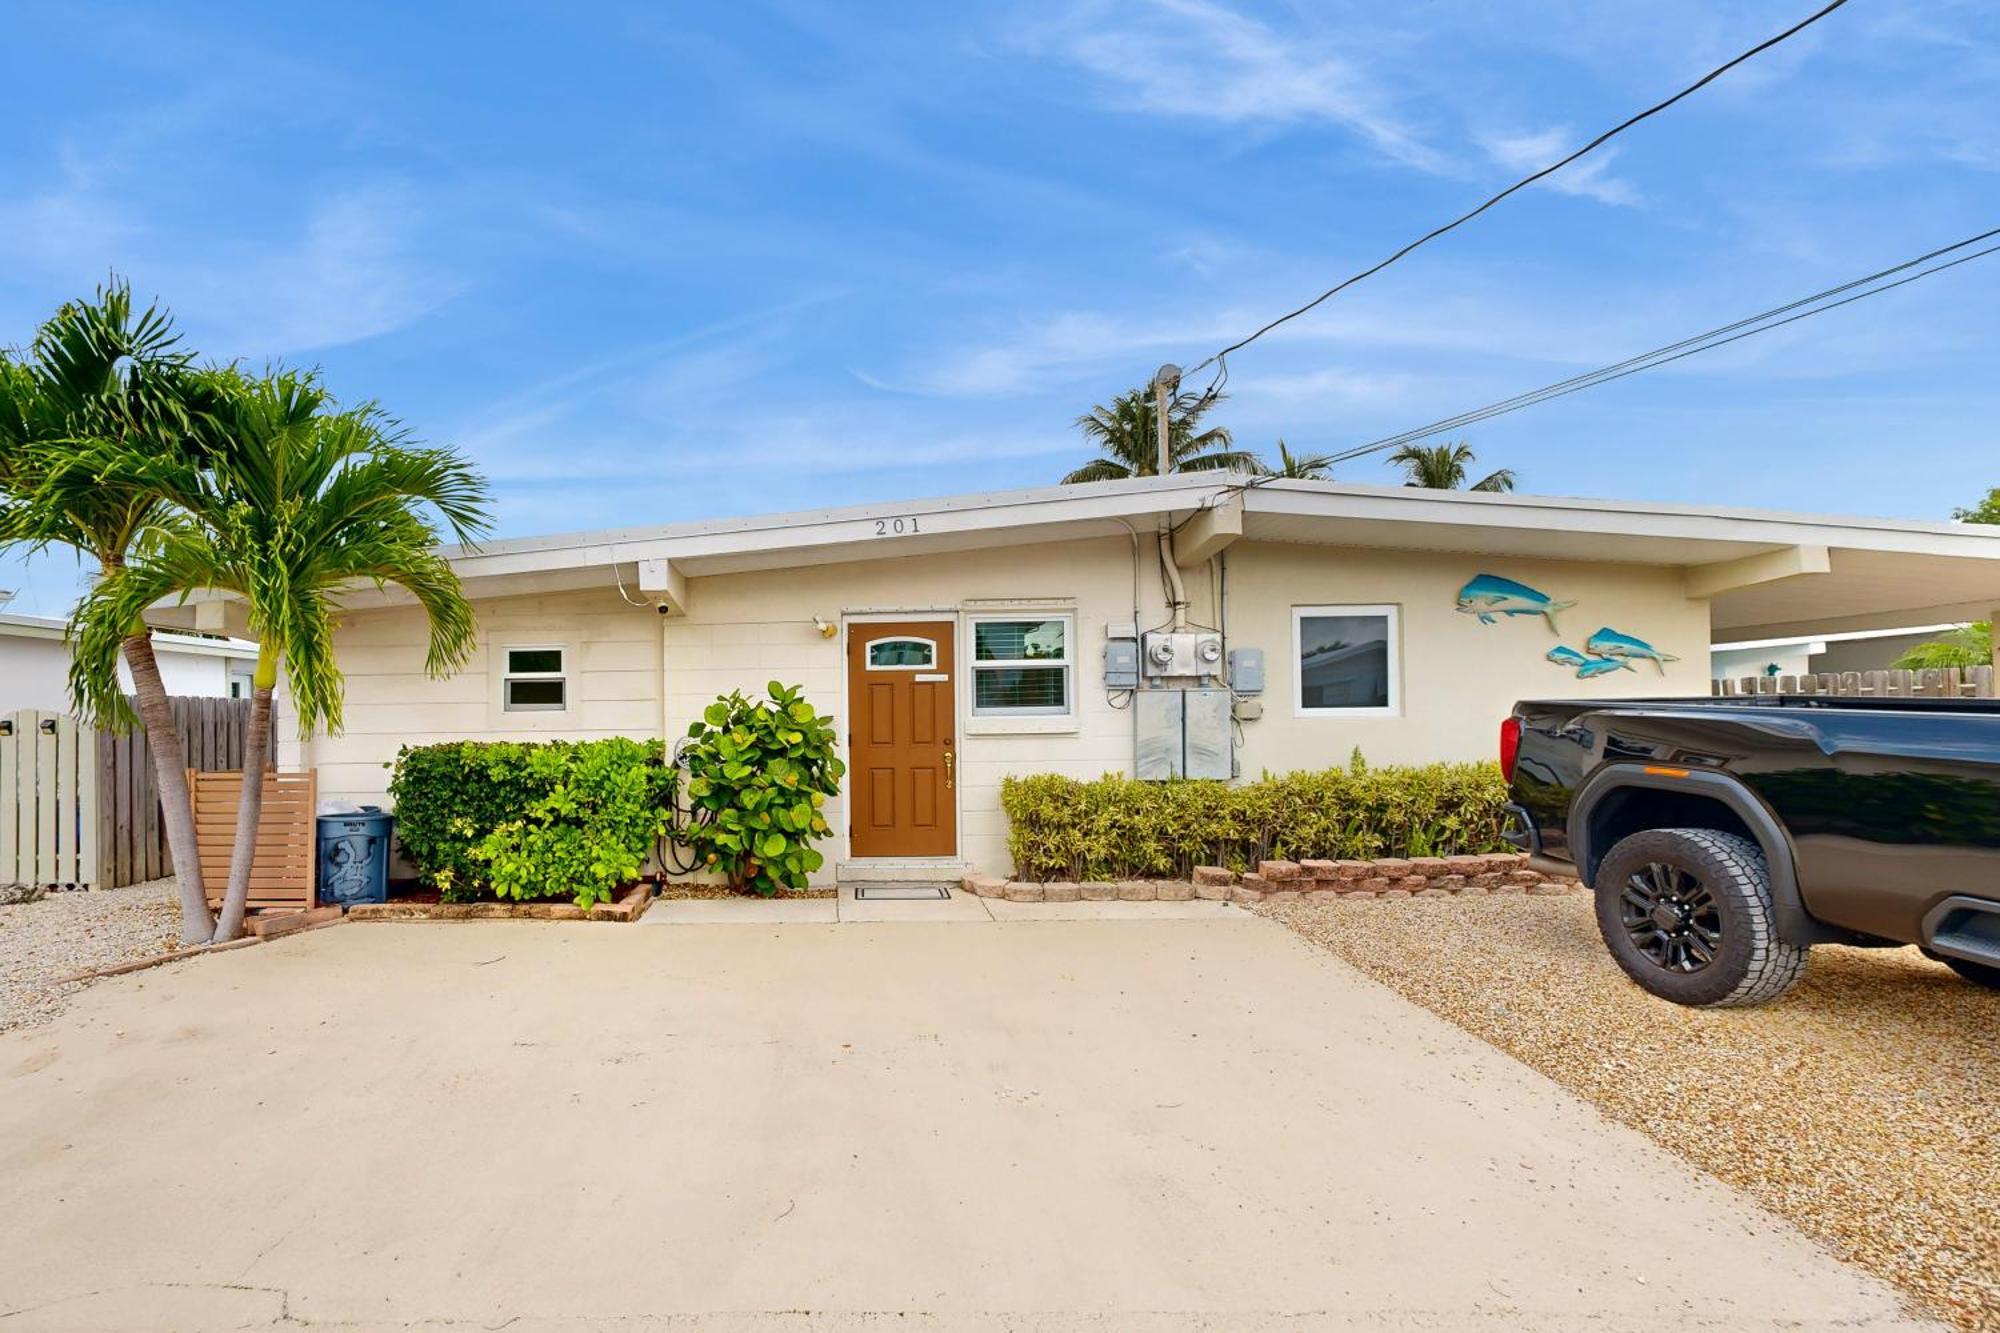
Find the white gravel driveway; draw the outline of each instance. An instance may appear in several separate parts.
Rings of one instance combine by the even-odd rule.
[[[84,983],[60,984],[60,979],[82,971],[107,967],[170,950],[177,941],[179,922],[175,881],[169,878],[113,890],[58,892],[32,903],[0,905],[0,1031],[49,1021]]]

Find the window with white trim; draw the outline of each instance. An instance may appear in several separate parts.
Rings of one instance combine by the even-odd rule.
[[[567,706],[567,684],[565,668],[565,649],[559,646],[521,646],[504,648],[505,666],[502,683],[502,698],[504,711],[564,711]]]
[[[896,636],[871,640],[866,644],[866,662],[869,670],[934,670],[936,665],[936,642],[930,639],[912,636]]]
[[[1072,712],[1073,617],[1065,615],[974,618],[970,624],[973,653],[972,676],[972,714],[981,717],[1030,716],[1067,716]]]
[[[1400,712],[1399,609],[1389,604],[1293,607],[1294,697],[1296,715],[1391,715]]]

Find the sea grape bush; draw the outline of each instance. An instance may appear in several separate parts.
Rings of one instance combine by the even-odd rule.
[[[831,833],[822,808],[837,792],[846,765],[837,756],[838,742],[832,722],[801,697],[802,690],[769,681],[766,700],[751,700],[739,692],[717,699],[690,728],[679,758],[686,771],[685,797],[690,816],[679,836],[696,854],[700,865],[724,877],[732,886],[762,895],[806,887],[808,876],[823,865],[824,857],[811,843]]]

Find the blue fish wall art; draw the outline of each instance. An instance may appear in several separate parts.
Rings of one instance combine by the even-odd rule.
[[[1624,661],[1645,660],[1653,662],[1660,674],[1664,676],[1664,663],[1679,660],[1677,656],[1665,653],[1643,640],[1605,626],[1589,637],[1584,645],[1587,652],[1595,657],[1620,659]]]
[[[1591,656],[1565,645],[1560,645],[1545,654],[1546,660],[1560,666],[1574,668],[1577,679],[1589,679],[1618,670],[1634,670],[1630,663],[1620,658]]]
[[[1557,613],[1575,606],[1574,601],[1556,601],[1539,591],[1519,582],[1491,574],[1481,573],[1465,584],[1458,594],[1456,608],[1459,613],[1476,616],[1481,623],[1493,624],[1498,616],[1539,616],[1545,619],[1552,633],[1560,633],[1556,619]]]

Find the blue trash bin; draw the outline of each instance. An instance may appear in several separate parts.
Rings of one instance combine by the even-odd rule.
[[[319,816],[317,820],[318,902],[322,905],[345,905],[386,902],[393,816],[373,807],[364,807],[362,813]]]

